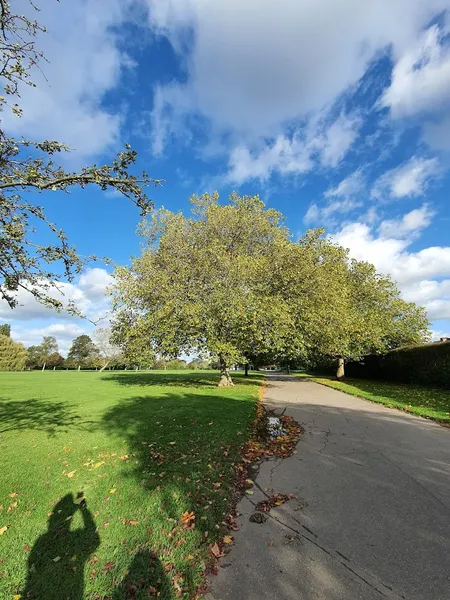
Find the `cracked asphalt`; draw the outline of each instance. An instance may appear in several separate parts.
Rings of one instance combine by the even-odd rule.
[[[239,506],[239,531],[235,533],[235,546],[221,561],[218,575],[212,579],[208,600],[342,600],[371,599],[444,600],[450,598],[450,430],[427,420],[358,399],[314,383],[275,374],[270,376],[265,401],[268,407],[292,416],[304,429],[295,454],[288,459],[263,462],[255,482],[254,494],[243,499]],[[255,504],[274,492],[295,494],[297,499],[270,511],[266,524],[249,522]]]

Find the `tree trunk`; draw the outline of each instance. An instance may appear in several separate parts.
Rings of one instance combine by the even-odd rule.
[[[81,369],[81,365],[78,365],[78,371],[82,370]]]
[[[249,365],[247,362],[244,366],[245,372],[245,376],[247,377],[249,373]]]
[[[219,359],[220,370],[221,374],[220,380],[218,386],[221,387],[225,387],[234,386],[234,384],[231,378],[230,373],[230,369],[229,365],[225,363],[224,359]]]
[[[337,379],[343,379],[345,375],[344,364],[344,359],[343,357],[339,357],[338,360],[338,365],[336,375]]]
[[[109,365],[110,361],[109,359],[103,366],[100,370],[99,372],[103,372],[108,365]]]
[[[46,366],[46,362],[44,362],[42,367],[42,371],[44,371]]]

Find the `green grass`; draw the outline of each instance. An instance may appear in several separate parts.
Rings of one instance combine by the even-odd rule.
[[[309,378],[318,383],[344,392],[352,395],[417,415],[442,422],[450,423],[450,391],[438,388],[430,388],[408,384],[355,379],[347,379],[341,382],[328,377],[316,377],[306,372],[296,372],[296,376],[302,378]]]
[[[216,388],[218,376],[212,372],[87,373],[79,372],[31,372],[27,373],[0,373],[0,529],[7,527],[0,539],[0,598],[11,599],[16,595],[37,600],[68,600],[147,599],[158,590],[160,600],[194,596],[207,560],[209,544],[223,536],[236,462],[254,416],[261,378],[257,374],[246,378],[236,374],[234,389]],[[184,528],[179,521],[184,512],[195,512],[195,528]],[[86,496],[86,508],[73,502],[80,491]]]

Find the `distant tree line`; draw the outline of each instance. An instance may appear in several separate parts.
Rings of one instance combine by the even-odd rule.
[[[10,336],[11,328],[9,324],[1,324],[0,329],[0,370],[6,371],[29,370],[97,370],[112,369],[116,370],[133,369],[161,369],[168,370],[191,369],[207,369],[214,365],[211,361],[195,358],[188,362],[177,358],[158,358],[151,353],[145,353],[140,358],[136,356],[130,358],[125,355],[120,348],[111,342],[111,330],[104,328],[99,328],[94,331],[92,338],[87,333],[74,338],[66,358],[61,355],[56,338],[52,336],[44,336],[40,344],[31,346],[26,349],[23,344],[13,341]]]

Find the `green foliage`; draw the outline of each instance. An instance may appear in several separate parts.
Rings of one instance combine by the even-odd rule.
[[[289,234],[279,212],[266,208],[258,197],[232,195],[228,204],[220,206],[217,194],[192,197],[193,213],[190,218],[164,210],[156,212],[150,223],[145,223],[140,229],[148,243],[142,257],[134,260],[131,268],[116,269],[116,286],[114,291],[115,323],[114,328],[116,339],[126,350],[138,342],[157,351],[162,356],[177,356],[184,352],[207,353],[218,357],[225,378],[229,383],[228,369],[256,347],[262,351],[297,352],[302,347],[294,325],[297,318],[294,304],[288,302],[288,292],[282,273],[290,258]]]
[[[50,356],[53,360],[57,360],[54,358],[59,355],[59,351],[56,339],[54,336],[45,336],[41,344],[30,346],[27,350],[27,367],[32,369],[39,368],[49,365]],[[57,365],[51,364],[52,367]]]
[[[139,177],[130,173],[138,154],[127,144],[123,152],[118,153],[112,163],[101,166],[94,165],[85,167],[78,172],[66,171],[54,161],[54,157],[70,150],[65,144],[57,141],[34,141],[10,137],[0,128],[0,296],[12,307],[17,305],[16,291],[20,288],[28,290],[39,301],[51,307],[62,309],[64,305],[49,293],[50,288],[64,277],[70,280],[81,270],[85,262],[70,244],[64,232],[47,219],[40,196],[43,192],[67,191],[74,186],[84,188],[91,184],[99,186],[102,190],[115,189],[129,199],[145,214],[152,210],[153,204],[143,190],[149,184],[160,185],[160,181],[152,179],[144,171]],[[7,0],[0,0],[1,51],[0,56],[0,78],[2,78],[4,95],[0,96],[0,111],[10,109],[19,119],[22,114],[20,104],[20,87],[26,85],[35,86],[30,77],[44,57],[35,44],[35,38],[46,31],[35,19],[21,13],[16,14]],[[36,221],[44,225],[54,236],[52,243],[42,243],[35,237]],[[39,9],[30,1],[26,6],[31,13],[37,13]],[[74,313],[78,312],[70,301],[65,308]],[[58,263],[58,268],[52,269],[53,264]],[[34,194],[23,194],[30,191]]]
[[[0,335],[5,335],[3,336],[11,337],[11,325],[6,323],[0,325]]]
[[[15,342],[9,337],[4,335],[0,335],[0,371],[19,371],[24,369],[27,357],[27,352],[23,345]]]
[[[388,277],[378,274],[372,265],[349,259],[347,251],[323,236],[323,230],[310,231],[296,243],[292,241],[281,214],[272,209],[266,209],[259,197],[232,195],[226,205],[219,205],[217,194],[192,197],[192,217],[160,210],[140,228],[147,242],[142,257],[134,260],[130,268],[123,267],[116,270],[116,285],[113,291],[115,316],[114,333],[116,341],[122,345],[127,355],[135,348],[147,348],[163,356],[178,356],[183,353],[206,353],[217,358],[225,383],[230,381],[229,368],[234,363],[270,364],[315,363],[328,359],[357,359],[370,352],[383,352],[402,343],[418,342],[426,339],[428,323],[424,310],[402,300],[395,285]]]
[[[356,363],[349,363],[348,368],[348,374],[353,377],[358,377],[427,385],[450,388],[450,342],[445,341],[436,343],[399,348],[382,355],[373,355],[365,357],[363,361]]]
[[[99,355],[98,350],[89,336],[85,334],[79,336],[73,341],[67,357],[74,365],[84,367],[99,366],[95,361],[98,361]]]

